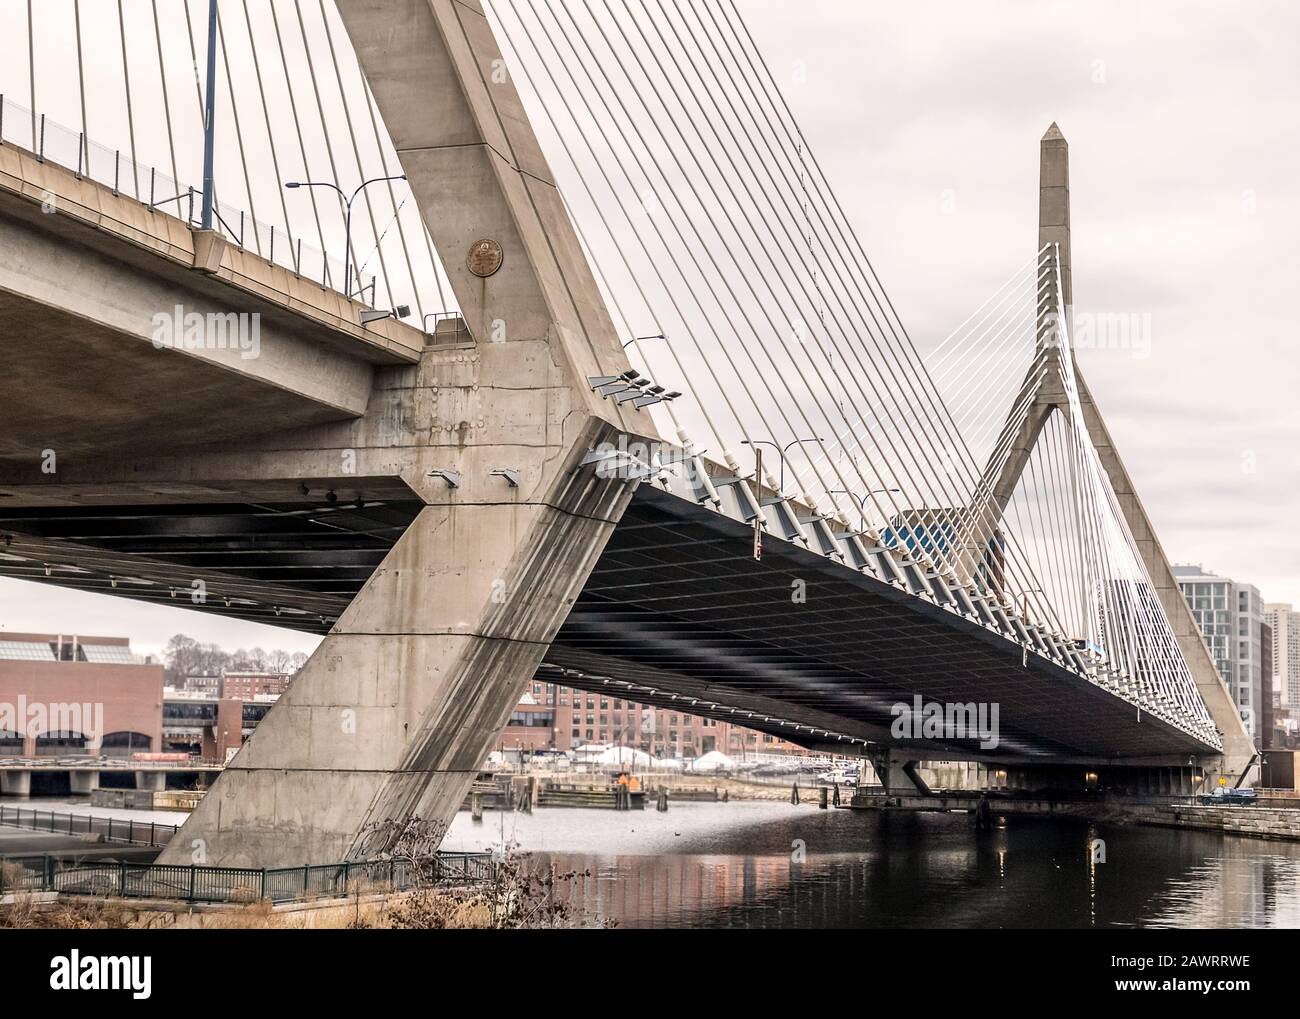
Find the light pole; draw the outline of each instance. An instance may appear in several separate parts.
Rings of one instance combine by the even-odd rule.
[[[353,202],[368,185],[375,183],[407,179],[405,174],[372,178],[365,181],[354,190],[350,197],[337,185],[331,182],[286,182],[285,186],[288,190],[304,187],[328,187],[338,192],[345,204],[345,261],[344,270],[345,296],[350,299],[352,295],[350,276],[351,268],[351,250],[350,227]],[[212,1],[215,9],[215,0]]]
[[[793,447],[800,444],[814,442],[825,442],[821,437],[795,439],[783,447],[770,440],[752,440],[744,439],[741,443],[755,447],[759,445],[769,445],[777,450],[781,465],[780,471],[779,494],[784,494],[784,475],[786,460],[786,452]]]
[[[1027,622],[1028,616],[1028,603],[1029,595],[1037,593],[1045,595],[1046,593],[1042,588],[1033,588],[1021,591],[1021,618]]]
[[[655,340],[668,340],[667,336],[661,333],[652,335],[636,337],[622,344],[624,350],[634,343],[642,341]]]
[[[857,503],[860,510],[861,520],[861,529],[865,534],[867,520],[865,507],[867,501],[873,494],[888,493],[900,493],[901,489],[894,487],[870,490],[860,497],[848,490],[842,489],[830,490],[829,494],[846,494]]]
[[[213,229],[214,195],[215,90],[218,21],[217,0],[209,0],[204,137],[203,194],[201,227],[204,231]]]

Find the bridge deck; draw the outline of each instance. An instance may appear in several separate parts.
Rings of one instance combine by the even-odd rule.
[[[676,704],[689,713],[733,720],[801,742],[834,743],[838,735],[888,741],[892,706],[920,694],[928,701],[997,703],[1001,735],[998,755],[1117,758],[1205,752],[1199,740],[1132,706],[1067,669],[1032,654],[1026,667],[1021,648],[976,622],[792,544],[767,538],[761,562],[752,557],[752,532],[746,525],[648,485],[641,486],[546,659],[551,665],[574,671],[564,682],[593,689],[623,690],[633,700]],[[800,604],[791,597],[800,586],[807,599]],[[943,744],[925,743],[929,758]],[[966,742],[953,750],[979,752]]]

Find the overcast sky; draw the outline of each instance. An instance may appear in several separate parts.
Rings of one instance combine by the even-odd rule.
[[[1150,314],[1150,357],[1123,351],[1080,351],[1079,361],[1170,558],[1255,584],[1267,600],[1300,602],[1300,349],[1289,298],[1300,275],[1300,74],[1300,10],[1282,3],[1206,3],[1046,2],[1001,4],[812,2],[797,7],[754,0],[742,7],[775,72],[785,68],[788,95],[914,339],[924,349],[949,332],[1031,253],[1036,240],[1038,139],[1054,120],[1070,142],[1075,309]],[[805,84],[789,69],[805,61]]]
[[[1038,139],[1055,120],[1071,144],[1075,310],[1150,316],[1149,350],[1084,350],[1078,358],[1170,558],[1255,584],[1267,600],[1300,602],[1300,460],[1298,456],[1300,360],[1288,299],[1300,272],[1294,235],[1300,220],[1300,63],[1295,59],[1300,13],[1284,3],[1134,5],[1126,2],[878,3],[859,0],[743,0],[741,8],[910,333],[923,352],[942,339],[1033,253],[1036,239]],[[185,611],[0,580],[0,626],[6,629],[129,635],[139,650],[156,651],[174,631],[227,645],[312,650],[315,638]],[[13,46],[22,43],[19,3],[3,0],[0,7]]]

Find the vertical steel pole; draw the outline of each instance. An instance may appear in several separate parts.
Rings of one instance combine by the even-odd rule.
[[[350,275],[351,267],[351,252],[350,225],[352,210],[352,199],[346,200],[345,233],[344,295],[350,300],[352,295]],[[354,192],[353,198],[357,197]]]
[[[203,203],[202,208],[202,229],[210,231],[213,227],[215,107],[217,35],[217,0],[209,0],[207,64],[207,81],[205,102],[204,165]]]

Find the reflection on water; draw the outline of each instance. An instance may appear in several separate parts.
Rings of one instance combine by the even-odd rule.
[[[510,842],[560,871],[589,872],[569,885],[572,906],[630,927],[1046,927],[1168,926],[1173,927],[1300,927],[1300,846],[1170,829],[1100,825],[1065,819],[1007,818],[995,831],[977,834],[968,814],[882,814],[809,808],[777,803],[675,804],[668,813],[542,809],[531,815],[489,813],[480,825],[459,814],[443,847],[450,849],[482,849]],[[1104,841],[1105,863],[1093,863],[1089,847],[1096,837]]]

